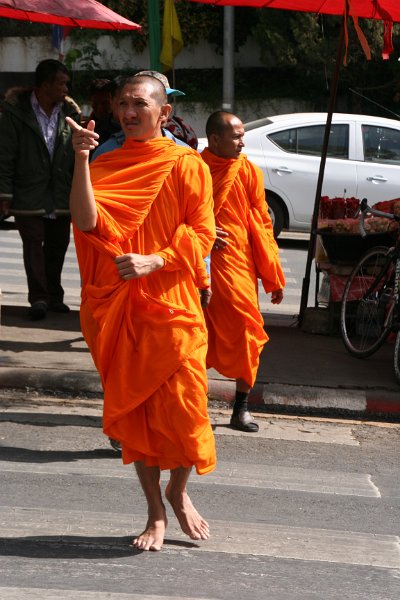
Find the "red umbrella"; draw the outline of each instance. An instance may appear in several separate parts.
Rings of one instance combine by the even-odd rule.
[[[327,118],[323,144],[321,151],[321,161],[316,191],[309,248],[307,259],[305,276],[303,282],[299,318],[300,325],[307,305],[309,289],[311,267],[315,252],[319,207],[326,161],[332,117],[336,100],[340,64],[342,58],[345,40],[347,36],[347,16],[353,17],[358,35],[365,52],[369,50],[357,23],[358,17],[381,20],[385,22],[385,43],[384,52],[387,56],[392,49],[391,44],[391,27],[393,21],[400,22],[400,0],[191,0],[189,1],[225,6],[239,6],[282,9],[294,11],[311,12],[320,14],[343,15],[343,25],[337,52],[335,67],[327,113]]]
[[[374,19],[382,19],[394,21],[400,21],[400,4],[399,0],[346,0],[314,0],[191,0],[191,1],[217,5],[234,6],[244,6],[262,8],[266,8],[285,9],[294,11],[311,12],[319,14],[325,14],[340,15],[345,13],[347,2],[349,16]]]
[[[35,22],[52,24],[70,27],[76,27],[100,29],[125,30],[139,30],[141,26],[123,17],[95,0],[0,0],[0,17]]]

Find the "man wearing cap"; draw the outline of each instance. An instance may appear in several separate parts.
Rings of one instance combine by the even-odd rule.
[[[171,109],[163,86],[154,77],[128,77],[121,87],[119,117],[126,139],[124,146],[88,164],[89,151],[97,145],[92,121],[85,130],[70,120],[76,161],[70,203],[74,226],[75,242],[82,280],[81,326],[101,378],[104,391],[103,429],[106,435],[122,441],[123,463],[134,463],[148,504],[148,521],[143,531],[132,543],[138,550],[161,550],[167,525],[167,517],[160,486],[160,471],[167,469],[172,473],[164,494],[172,507],[183,531],[193,540],[206,540],[209,536],[209,525],[191,503],[186,487],[192,467],[201,475],[215,469],[215,444],[207,409],[207,381],[205,365],[207,332],[197,290],[208,283],[203,258],[209,252],[216,236],[212,205],[212,184],[209,170],[195,151],[178,145],[162,136],[161,128]]]

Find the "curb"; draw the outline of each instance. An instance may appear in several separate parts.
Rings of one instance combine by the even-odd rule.
[[[397,392],[377,389],[372,390],[346,389],[284,384],[268,384],[256,383],[249,396],[249,405],[254,409],[262,407],[272,410],[282,410],[295,412],[299,411],[306,412],[329,412],[347,413],[361,415],[400,416],[400,397]],[[235,380],[209,379],[208,395],[210,399],[229,403],[233,403],[235,396]]]
[[[254,410],[263,409],[296,413],[337,413],[342,414],[388,416],[400,419],[400,396],[398,392],[379,389],[370,389],[366,390],[269,383],[256,383],[249,396],[249,404]],[[96,371],[71,371],[51,369],[14,368],[0,368],[0,389],[51,390],[52,395],[57,392],[80,396],[87,394],[102,397],[102,389],[99,377]],[[236,385],[234,380],[208,378],[208,400],[230,404],[234,403]]]
[[[42,369],[22,368],[18,369],[8,368],[0,368],[0,388],[11,388],[15,389],[28,388],[66,392],[79,395],[87,393],[101,395],[102,389],[99,377],[96,371],[71,371],[51,369]]]

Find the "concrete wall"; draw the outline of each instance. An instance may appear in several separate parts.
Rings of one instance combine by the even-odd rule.
[[[58,52],[51,47],[51,41],[49,37],[33,37],[29,38],[11,37],[0,38],[0,72],[33,72],[38,62],[46,58],[58,58]],[[106,69],[140,69],[149,68],[149,56],[147,50],[140,54],[135,52],[129,39],[125,37],[116,43],[112,37],[106,35],[98,37],[97,46],[101,56],[95,57],[101,68]],[[208,43],[204,42],[192,48],[184,48],[176,58],[175,68],[179,69],[188,68],[222,68],[223,57],[215,52]],[[258,56],[259,52],[257,46],[253,41],[249,41],[235,56],[235,67],[255,67],[262,66]],[[67,38],[64,43],[64,55],[73,47],[82,48]],[[81,64],[77,61],[73,68],[79,69]]]
[[[38,62],[47,58],[59,58],[58,52],[52,49],[50,37],[35,37],[29,38],[9,37],[0,39],[0,93],[4,93],[7,88],[14,85],[33,85],[33,74]],[[129,38],[123,38],[117,46],[111,37],[106,35],[99,37],[97,47],[101,55],[95,59],[103,69],[132,69],[133,71],[149,67],[149,58],[147,50],[140,54],[134,53]],[[271,115],[311,110],[311,106],[306,103],[300,103],[289,98],[285,99],[239,103],[235,107],[235,111],[245,122]],[[193,48],[185,48],[176,58],[176,68],[216,68],[223,69],[223,56],[216,54],[210,45],[204,42]],[[222,107],[220,106],[209,106],[205,108],[199,103],[181,103],[177,100],[176,111],[192,125],[200,138],[205,135],[205,123],[209,113]],[[235,55],[235,67],[261,67],[258,57],[258,49],[255,43],[250,41]],[[64,54],[72,47],[69,38],[65,41]],[[82,107],[84,114],[88,113],[88,107]],[[79,60],[73,67],[79,69]]]

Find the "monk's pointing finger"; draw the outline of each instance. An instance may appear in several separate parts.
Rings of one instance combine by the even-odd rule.
[[[72,118],[67,116],[65,120],[66,120],[67,124],[70,126],[73,131],[78,131],[82,130],[82,127],[77,123]]]
[[[86,127],[88,131],[94,132],[95,126],[95,122],[94,120],[90,120],[87,124]],[[98,138],[98,134],[96,134],[97,136]]]

